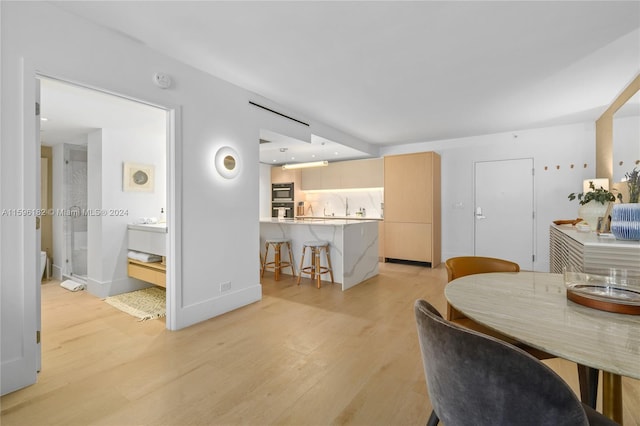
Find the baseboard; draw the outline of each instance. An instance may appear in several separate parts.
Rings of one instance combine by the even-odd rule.
[[[62,269],[60,266],[53,264],[52,267],[52,278],[56,280],[62,280]]]
[[[207,320],[231,311],[261,300],[262,296],[262,287],[259,283],[250,287],[209,299],[177,309],[176,316],[176,330]]]
[[[120,280],[101,282],[87,277],[87,291],[91,294],[100,298],[104,298],[115,295],[134,291],[153,286],[152,284],[128,277]]]

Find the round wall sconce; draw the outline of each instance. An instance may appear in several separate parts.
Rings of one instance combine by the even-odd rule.
[[[218,150],[215,156],[215,165],[216,169],[221,176],[228,179],[232,179],[238,175],[240,167],[239,157],[237,153],[233,148],[226,146]]]

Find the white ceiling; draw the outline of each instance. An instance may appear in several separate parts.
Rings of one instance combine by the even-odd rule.
[[[166,112],[161,109],[95,90],[85,88],[48,78],[40,78],[41,94],[40,99],[42,120],[40,124],[41,145],[50,146],[65,142],[80,142],[86,140],[85,135],[95,130],[104,128],[121,129],[133,129],[159,135],[163,141],[165,137],[166,121]]]
[[[146,1],[138,2],[53,2],[66,10],[135,39],[160,52],[254,92],[369,143],[381,145],[440,140],[595,120],[628,82],[640,71],[640,2],[586,1],[443,2],[433,1],[279,2],[211,1]]]

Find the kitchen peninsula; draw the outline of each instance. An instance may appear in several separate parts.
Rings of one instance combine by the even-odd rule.
[[[343,291],[356,285],[371,277],[378,275],[378,220],[348,219],[301,218],[291,219],[264,218],[260,220],[260,246],[263,251],[266,238],[286,238],[291,240],[296,273],[299,271],[303,243],[307,241],[322,240],[330,242],[330,253],[333,270],[334,281],[341,284]],[[307,252],[305,258],[305,265],[310,256]],[[303,276],[303,280],[309,277]]]

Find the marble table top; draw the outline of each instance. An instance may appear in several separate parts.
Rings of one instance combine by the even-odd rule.
[[[566,359],[605,371],[634,378],[640,380],[640,315],[617,314],[598,310],[577,304],[567,299],[562,274],[526,272],[514,273],[491,273],[471,275],[454,280],[445,287],[445,295],[450,304],[472,319],[529,345]]]

